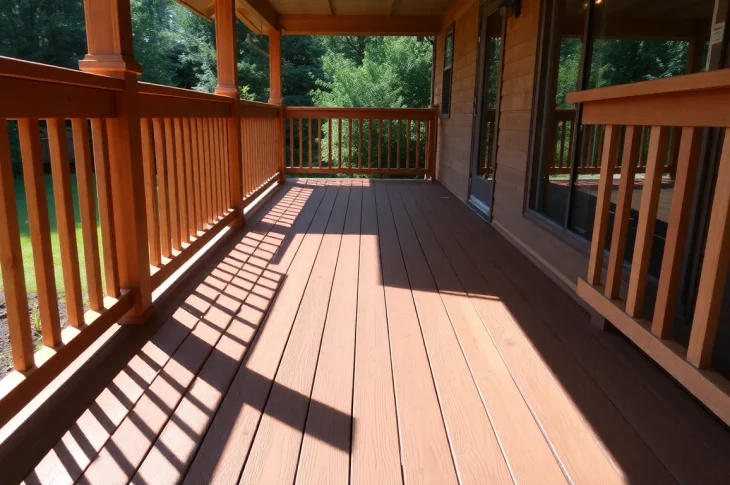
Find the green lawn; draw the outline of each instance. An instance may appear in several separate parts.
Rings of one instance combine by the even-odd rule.
[[[15,191],[20,227],[22,256],[28,294],[37,294],[37,287],[34,267],[32,246],[28,221],[27,208],[24,185],[22,180],[15,180]],[[46,191],[51,232],[51,241],[56,285],[60,296],[64,292],[63,277],[60,250],[60,244],[57,231],[57,225],[52,180],[50,174],[46,174],[45,179]],[[71,173],[71,184],[76,225],[76,237],[81,275],[82,293],[87,294],[87,286],[82,232],[79,211],[78,191],[75,174]],[[2,283],[0,279],[0,289],[2,289]],[[99,227],[97,223],[97,231]]]

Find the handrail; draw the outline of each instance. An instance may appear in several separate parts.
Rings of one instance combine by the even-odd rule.
[[[348,107],[283,107],[284,119],[305,118],[318,118],[339,117],[346,118],[348,113],[356,114],[361,118],[385,119],[396,120],[401,119],[426,120],[437,111],[435,108],[370,108]]]
[[[730,115],[725,108],[730,100],[730,71],[724,70],[568,94],[568,102],[583,102],[583,125],[607,125],[604,130],[593,232],[587,278],[578,282],[578,294],[661,365],[726,423],[730,425],[730,382],[710,369],[724,289],[730,266],[730,165]],[[704,134],[703,127],[723,128],[726,135],[717,142],[722,146],[706,241],[697,251],[704,256],[688,348],[684,349],[672,341],[672,327],[678,294]],[[647,320],[644,302],[661,191],[668,155],[672,157],[670,171],[675,179],[653,315]],[[645,142],[643,132],[651,127],[641,189],[641,202],[630,274],[625,293],[622,278],[635,178]],[[611,210],[615,173],[621,170],[615,208]],[[611,236],[609,259],[604,272],[604,250]],[[608,234],[609,215],[615,213],[612,233]]]
[[[730,69],[712,71],[696,73],[659,79],[585,90],[568,93],[565,100],[569,103],[583,103],[621,99],[643,96],[678,93],[684,93],[707,90],[720,89],[730,86]]]
[[[60,67],[0,56],[0,78],[13,78],[47,82],[55,84],[62,84],[118,91],[124,89],[124,81],[116,78]]]
[[[215,94],[192,90],[156,84],[150,83],[138,82],[140,94],[147,94],[161,96],[166,96],[190,100],[190,99],[215,102],[230,104],[235,102],[234,98]]]

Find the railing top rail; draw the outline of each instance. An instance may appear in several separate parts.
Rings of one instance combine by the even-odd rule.
[[[139,84],[139,92],[142,94],[180,98],[225,103],[229,104],[233,103],[234,99],[230,97],[187,89],[167,86],[149,83],[141,82]]]
[[[124,86],[124,80],[106,76],[65,68],[0,56],[0,78],[12,78],[86,87],[110,90],[122,90]]]
[[[279,106],[274,104],[262,102],[254,101],[242,100],[238,103],[243,106],[247,106],[266,109],[278,110]]]
[[[437,113],[437,108],[373,108],[351,107],[285,107],[283,111],[285,118],[346,118],[348,117],[378,119],[390,119],[394,120],[403,119],[411,119],[424,120],[429,119]]]
[[[685,93],[730,88],[730,69],[724,69],[715,71],[696,73],[660,79],[586,90],[568,93],[565,100],[570,103],[587,103],[625,98],[677,93]]]

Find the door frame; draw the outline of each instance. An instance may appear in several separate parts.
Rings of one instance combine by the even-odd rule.
[[[467,203],[481,214],[490,222],[493,217],[497,171],[499,123],[500,119],[502,79],[504,68],[504,61],[506,46],[506,36],[507,18],[500,18],[502,25],[502,40],[498,61],[497,85],[494,126],[492,135],[495,145],[493,153],[493,181],[488,205],[477,199],[472,200],[472,187],[480,157],[480,144],[483,126],[479,115],[484,113],[484,87],[487,76],[483,75],[486,62],[486,43],[481,41],[486,38],[487,25],[486,18],[499,11],[500,0],[480,0],[479,22],[477,42],[477,68],[475,76],[475,88],[472,113],[472,132],[469,165],[469,175]]]

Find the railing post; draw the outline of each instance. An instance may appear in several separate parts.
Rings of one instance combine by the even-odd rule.
[[[235,210],[238,216],[231,225],[240,225],[244,224],[243,207],[242,174],[242,161],[240,115],[237,69],[235,17],[235,0],[215,0],[215,30],[217,61],[218,83],[215,89],[216,94],[227,96],[233,99],[231,114],[228,118],[228,138],[230,186],[231,207]]]
[[[88,50],[87,56],[79,62],[80,70],[125,79],[125,88],[116,94],[117,116],[106,120],[108,133],[110,178],[112,182],[112,202],[120,285],[132,293],[134,305],[123,321],[127,323],[136,321],[151,304],[151,287],[143,173],[138,85],[138,78],[142,67],[134,60],[130,0],[85,0],[84,4]]]
[[[283,105],[281,71],[281,31],[275,30],[269,30],[269,55],[270,77],[270,97],[268,103],[280,106],[279,115],[279,134],[277,137],[276,155],[278,159],[279,169],[279,182],[283,183],[285,176],[284,145],[284,128]]]
[[[437,106],[432,106],[432,118],[430,122],[430,126],[427,132],[427,146],[428,150],[427,155],[427,176],[431,181],[435,181],[435,171],[438,134],[439,115]]]

